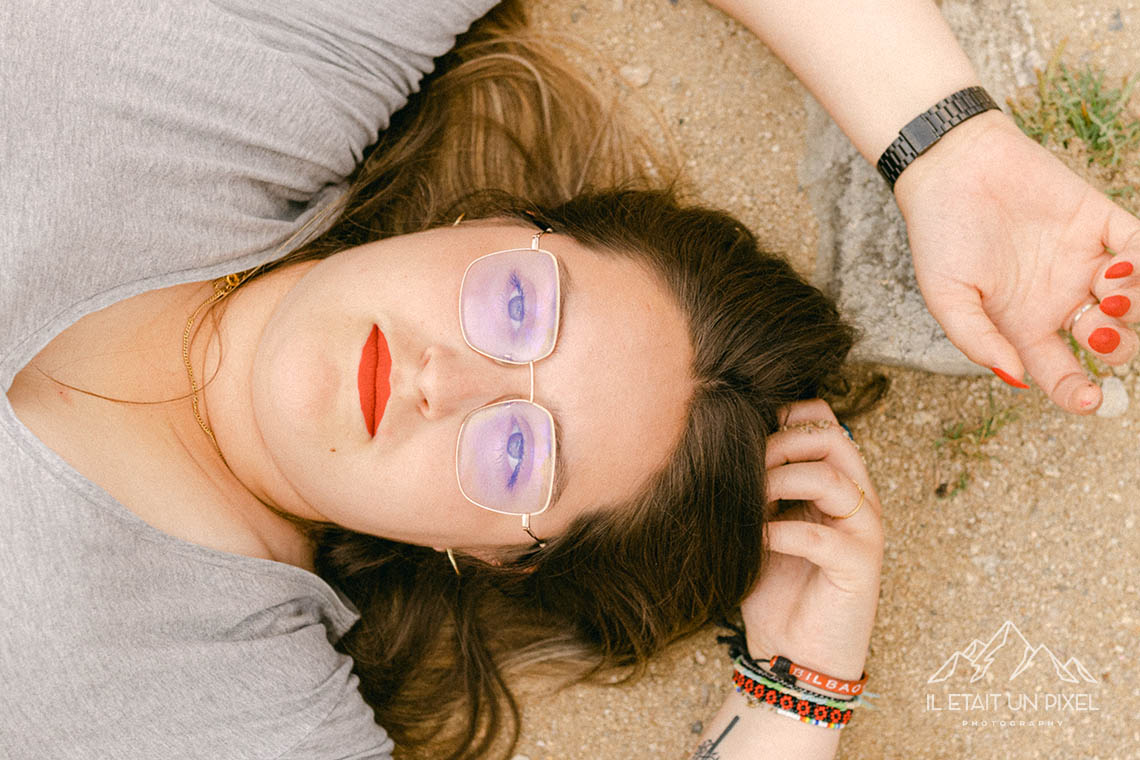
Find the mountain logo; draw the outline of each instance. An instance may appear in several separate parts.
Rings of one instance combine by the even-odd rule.
[[[1097,683],[1082,663],[1073,656],[1063,663],[1046,645],[1033,646],[1012,621],[1006,620],[986,643],[976,638],[964,649],[953,653],[928,680],[928,684],[946,681],[956,673],[970,675],[969,683],[977,682],[990,672],[994,663],[1005,663],[1006,669],[1015,662],[1008,680],[1013,680],[1035,666],[1038,671],[1051,664],[1056,675],[1060,680],[1069,683]]]

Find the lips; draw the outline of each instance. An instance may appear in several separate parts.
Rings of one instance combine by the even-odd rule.
[[[386,339],[374,324],[363,347],[358,372],[358,391],[363,418],[370,437],[374,437],[378,425],[383,416],[390,393],[389,377],[391,368],[391,359]]]

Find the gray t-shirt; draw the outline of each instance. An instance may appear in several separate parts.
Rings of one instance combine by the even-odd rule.
[[[363,151],[441,53],[496,0],[302,0],[275,4],[261,0],[155,0],[141,4],[92,0],[21,0],[0,6],[0,389],[51,339],[87,313],[154,288],[220,276],[273,258],[314,214],[337,197]],[[319,577],[297,567],[208,549],[167,535],[150,526],[78,473],[26,429],[0,394],[0,758],[388,758],[393,746],[358,693],[352,663],[332,647],[359,617],[352,605]]]

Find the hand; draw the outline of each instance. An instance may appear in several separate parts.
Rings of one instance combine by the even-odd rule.
[[[788,428],[769,437],[767,452],[769,500],[803,500],[805,505],[771,519],[765,527],[770,554],[759,581],[741,605],[750,654],[759,661],[779,654],[818,672],[855,681],[862,673],[878,599],[883,543],[879,502],[859,453],[838,424],[830,408],[821,400],[791,404],[784,426]],[[849,513],[859,504],[861,487],[865,496],[861,508],[847,519],[837,520],[832,517]],[[825,429],[795,426],[825,420],[832,424]]]
[[[1100,405],[1100,388],[1089,381],[1058,329],[1070,329],[1074,315],[1084,304],[1100,302],[1113,316],[1094,306],[1081,316],[1072,332],[1077,342],[1110,365],[1124,364],[1136,353],[1139,341],[1127,324],[1140,320],[1140,222],[1074,174],[1045,149],[1021,133],[1007,116],[989,111],[958,126],[903,172],[896,186],[896,197],[906,220],[918,284],[930,310],[954,344],[974,362],[988,368],[999,368],[1019,381],[1027,372],[1057,405],[1071,412],[1090,413]],[[1109,267],[1126,261],[1132,267],[1133,276],[1105,278]],[[1124,295],[1130,303],[1121,313],[1122,299],[1103,302],[1112,295]]]

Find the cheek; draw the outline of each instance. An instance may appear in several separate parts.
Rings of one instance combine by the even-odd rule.
[[[473,528],[472,513],[480,511],[464,499],[459,490],[455,470],[455,432],[443,428],[436,430],[430,425],[394,425],[391,437],[347,456],[338,469],[345,481],[352,484],[349,489],[327,489],[323,497],[330,500],[323,513],[345,527],[400,541],[429,545],[447,539],[452,541]]]
[[[308,345],[303,338],[289,341],[274,341],[259,348],[255,361],[253,379],[253,397],[254,411],[259,423],[271,428],[301,428],[312,427],[308,422],[329,417],[334,411],[335,394],[329,392],[342,384],[341,374],[319,351],[318,346]]]

